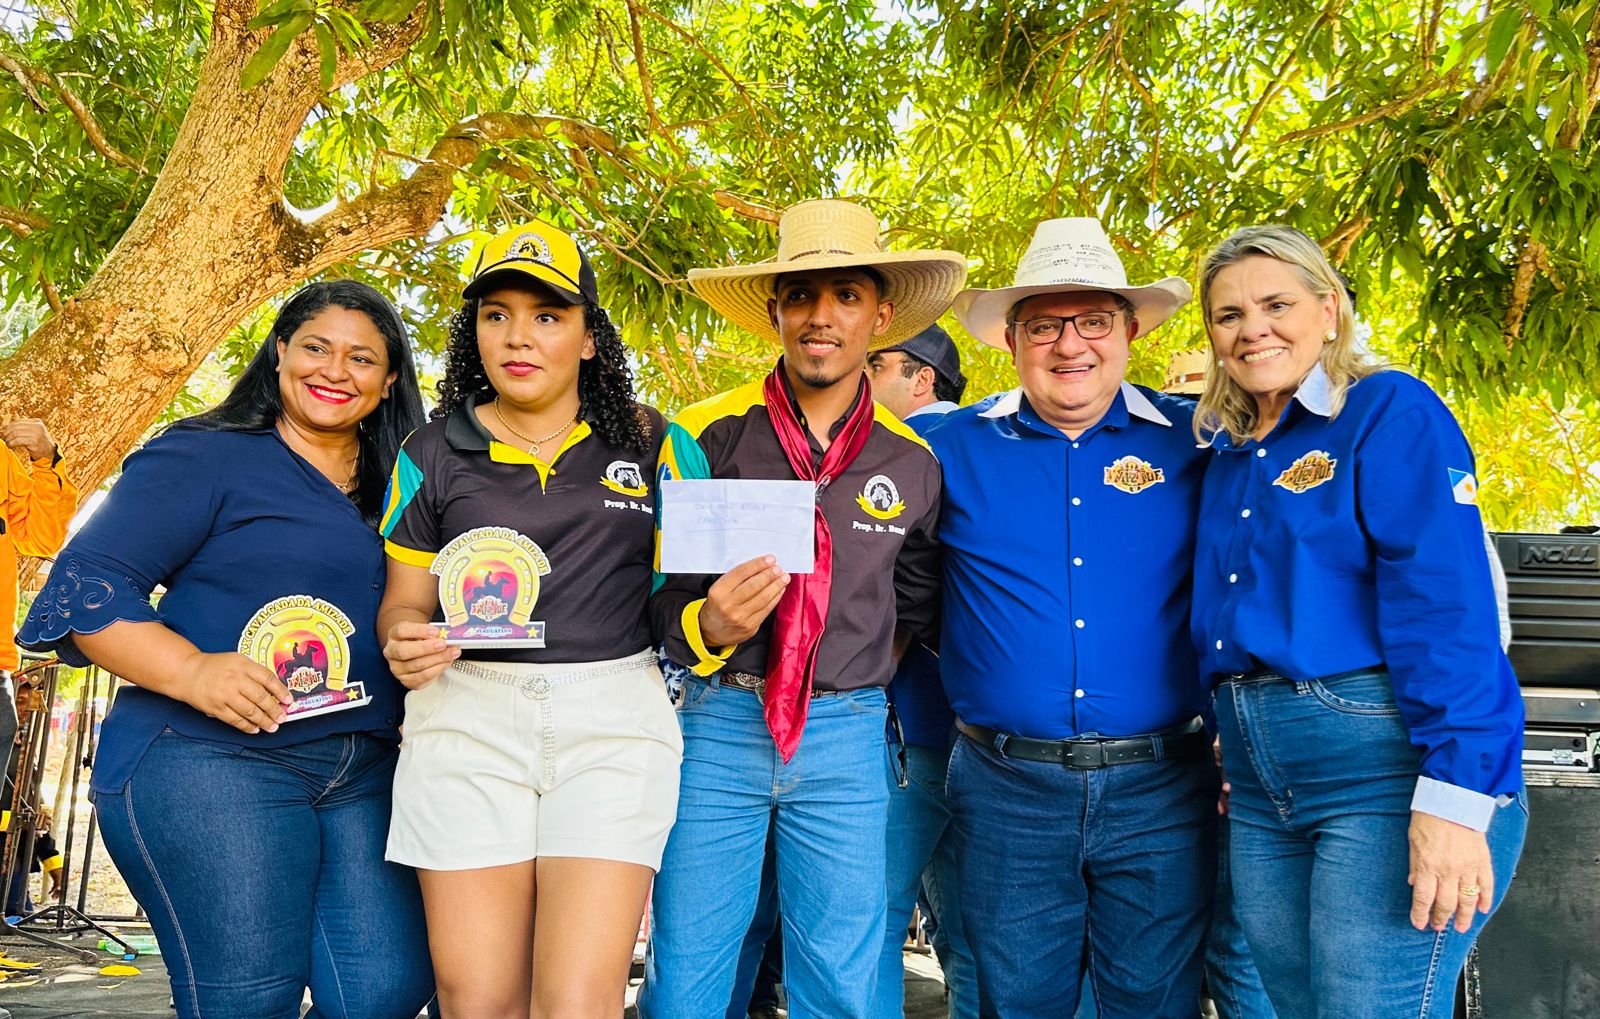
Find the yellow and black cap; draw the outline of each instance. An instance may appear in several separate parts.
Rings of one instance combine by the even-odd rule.
[[[463,275],[469,280],[464,292],[465,299],[476,299],[511,279],[530,278],[543,284],[568,303],[575,305],[590,301],[598,304],[596,279],[590,262],[568,233],[542,220],[534,220],[514,227],[476,244],[463,265]]]

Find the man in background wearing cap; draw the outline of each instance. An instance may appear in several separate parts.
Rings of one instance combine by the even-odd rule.
[[[943,973],[953,1019],[975,1019],[978,1013],[975,968],[960,917],[959,885],[956,879],[954,837],[943,789],[955,720],[939,678],[937,653],[915,641],[906,651],[888,688],[892,726],[887,843],[887,922],[873,1014],[878,1019],[898,1019],[903,1014],[904,992],[903,942],[920,888],[933,920],[932,942]],[[921,435],[958,406],[966,385],[956,345],[945,330],[935,324],[901,343],[869,354],[867,363],[874,399]]]
[[[692,270],[688,278],[698,294],[734,324],[782,343],[783,357],[767,378],[691,406],[668,427],[657,478],[802,479],[816,484],[815,572],[787,575],[769,555],[736,566],[721,576],[663,575],[650,608],[669,660],[688,669],[680,714],[685,744],[678,813],[652,897],[652,936],[638,1005],[642,1019],[696,1019],[723,1014],[730,1000],[740,946],[754,913],[769,828],[773,833],[784,939],[785,986],[794,1015],[866,1019],[884,934],[886,790],[884,779],[885,686],[893,673],[895,622],[914,632],[929,629],[938,590],[939,467],[923,440],[890,414],[876,414],[863,368],[868,351],[900,342],[938,319],[965,277],[964,256],[943,251],[883,252],[877,222],[869,210],[841,201],[812,201],[792,207],[780,219],[776,258],[754,265]]]
[[[1196,505],[1205,462],[1190,433],[1191,405],[1124,381],[1131,342],[1157,326],[1190,299],[1189,285],[1175,278],[1133,287],[1098,221],[1066,218],[1040,224],[1009,288],[963,291],[954,306],[963,325],[983,342],[1012,352],[1020,388],[948,415],[927,436],[945,468],[946,488],[941,524],[945,569],[940,671],[961,731],[949,766],[947,791],[957,832],[963,916],[977,964],[981,1015],[1009,1019],[1039,1019],[1071,1013],[1086,969],[1101,1019],[1193,1019],[1200,990],[1203,948],[1215,879],[1217,778],[1187,626]]]

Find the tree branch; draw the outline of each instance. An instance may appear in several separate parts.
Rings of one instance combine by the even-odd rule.
[[[713,197],[718,206],[731,210],[737,214],[750,219],[766,222],[776,225],[781,217],[781,211],[752,203],[728,191],[719,189],[715,191]]]
[[[23,209],[0,204],[0,226],[5,226],[24,238],[35,231],[49,228],[51,224],[49,220]]]
[[[0,54],[0,67],[8,71],[19,80],[50,88],[69,109],[84,131],[92,147],[106,159],[142,175],[147,172],[144,166],[119,150],[109,142],[100,124],[82,101],[73,91],[42,69],[24,64],[5,54]],[[28,89],[30,98],[38,106],[43,107],[36,92]]]
[[[1529,236],[1524,239],[1512,285],[1511,298],[1505,317],[1504,338],[1507,349],[1511,349],[1520,335],[1532,289],[1533,282],[1540,262],[1547,257],[1547,250],[1542,243]]]
[[[308,224],[301,224],[284,213],[285,257],[295,265],[317,271],[357,252],[405,237],[420,236],[441,216],[452,190],[454,175],[476,159],[485,146],[521,139],[535,139],[559,134],[568,145],[597,152],[625,168],[627,152],[610,134],[588,122],[552,114],[487,113],[463,120],[438,139],[410,177],[369,191],[337,207]]]
[[[1588,63],[1587,72],[1585,76],[1583,96],[1569,107],[1566,119],[1558,135],[1557,148],[1576,149],[1598,100],[1600,100],[1600,8],[1597,8],[1591,23],[1585,46]]]
[[[333,89],[338,89],[392,64],[405,55],[425,31],[430,4],[424,2],[418,4],[404,20],[394,23],[375,22],[363,24],[372,42],[357,51],[340,54],[336,66]]]
[[[47,303],[54,313],[58,315],[62,313],[64,306],[58,289],[42,270],[38,273],[38,281]]]
[[[1278,144],[1284,144],[1360,127],[1405,111],[1436,90],[1450,87],[1462,72],[1459,66],[1447,74],[1433,78],[1406,95],[1360,115],[1336,122],[1319,125],[1286,133],[1278,139]]]
[[[1287,55],[1267,87],[1258,99],[1246,121],[1227,153],[1227,161],[1231,163],[1235,155],[1253,130],[1256,123],[1264,112],[1267,105],[1283,86],[1291,69],[1296,66],[1300,57],[1312,39],[1321,28],[1335,18],[1343,4],[1343,0],[1332,0],[1302,37],[1298,45]]]
[[[641,89],[641,94],[652,133],[662,137],[672,149],[682,155],[675,139],[663,128],[655,101],[653,82],[649,67],[639,14],[639,6],[636,0],[627,0],[633,52]]]
[[[1371,217],[1363,212],[1356,214],[1343,222],[1331,233],[1319,241],[1319,245],[1329,254],[1336,265],[1344,262],[1357,239],[1371,222]]]

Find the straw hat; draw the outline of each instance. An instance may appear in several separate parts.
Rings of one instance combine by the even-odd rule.
[[[1203,392],[1205,375],[1210,359],[1209,351],[1205,347],[1175,352],[1169,361],[1162,391],[1169,394],[1190,395],[1199,395]]]
[[[955,313],[965,328],[985,344],[1005,351],[1006,315],[1016,303],[1031,296],[1064,292],[1106,291],[1122,295],[1134,305],[1138,328],[1135,338],[1151,332],[1193,296],[1188,282],[1172,276],[1152,284],[1137,286],[1129,285],[1124,267],[1099,221],[1092,218],[1062,218],[1043,221],[1037,226],[1028,249],[1019,262],[1012,287],[963,290],[954,300]]]
[[[886,292],[883,297],[894,304],[894,315],[884,334],[873,337],[868,349],[879,350],[910,338],[934,322],[946,310],[965,279],[966,259],[958,252],[923,250],[888,252],[880,247],[878,221],[871,211],[847,201],[812,199],[787,208],[778,223],[778,249],[774,258],[752,265],[690,270],[688,279],[695,292],[720,314],[751,333],[775,341],[779,338],[768,314],[767,301],[775,296],[777,275],[826,269],[871,267],[884,278]]]

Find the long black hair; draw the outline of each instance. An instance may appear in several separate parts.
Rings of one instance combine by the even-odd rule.
[[[621,338],[607,313],[591,300],[584,303],[584,325],[592,333],[595,356],[580,363],[577,386],[581,416],[587,419],[605,444],[643,456],[649,449],[648,421],[635,399],[632,373]],[[468,405],[479,395],[493,392],[481,359],[476,336],[477,299],[469,299],[449,318],[444,375],[437,388],[439,399],[431,417],[440,418]]]
[[[267,337],[223,401],[213,409],[175,423],[172,428],[220,431],[264,431],[274,428],[283,411],[279,377],[279,341],[286,343],[305,322],[332,306],[365,314],[384,338],[389,370],[397,374],[388,394],[358,425],[358,483],[351,496],[369,525],[376,526],[382,514],[386,485],[403,440],[425,421],[414,361],[403,323],[391,302],[380,292],[364,283],[348,280],[312,282],[293,295],[280,310]]]

